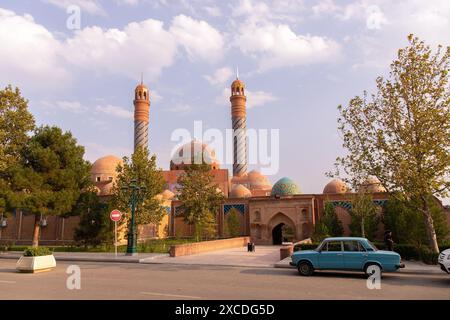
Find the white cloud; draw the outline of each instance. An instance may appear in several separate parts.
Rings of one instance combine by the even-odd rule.
[[[190,17],[183,15],[178,15],[173,20],[170,29],[171,34],[176,38],[177,42],[183,46],[191,60],[195,61],[199,59],[211,62],[214,62],[220,59],[223,55],[224,40],[220,32],[206,22],[193,19]]]
[[[96,0],[42,0],[45,2],[53,5],[66,11],[68,7],[74,5],[78,6],[81,10],[93,15],[105,15],[105,12],[100,3]]]
[[[75,33],[74,37],[67,40],[65,44],[66,48],[66,57],[69,62],[81,68],[95,71],[100,73],[105,72],[115,74],[122,74],[134,79],[138,78],[141,72],[144,72],[145,76],[151,80],[156,79],[160,74],[162,69],[173,64],[175,58],[177,45],[173,36],[163,28],[163,23],[157,20],[150,19],[140,22],[133,22],[127,25],[123,30],[115,29],[110,29],[104,30],[98,26],[88,27]]]
[[[247,98],[247,109],[249,109],[262,106],[279,99],[271,93],[260,90],[256,91],[245,90],[245,94]],[[230,88],[224,88],[219,96],[217,96],[215,100],[216,104],[229,106],[230,104],[229,100],[230,94]]]
[[[88,108],[82,105],[80,102],[76,101],[57,101],[56,103],[56,107],[63,110],[75,113],[82,113],[88,111]]]
[[[204,9],[207,14],[213,17],[218,17],[222,16],[222,13],[219,7],[215,6],[205,6]]]
[[[0,55],[0,83],[2,86],[9,83],[19,86],[23,89],[30,90],[41,90],[45,88],[57,89],[64,85],[70,79],[63,65],[60,58],[61,46],[57,39],[43,26],[35,22],[32,16],[26,14],[22,16],[16,14],[12,11],[0,9]]]
[[[133,112],[129,110],[122,107],[110,105],[102,105],[104,106],[97,105],[95,109],[97,113],[103,113],[111,116],[116,117],[127,119],[132,119],[135,117],[134,116]]]
[[[325,37],[310,35],[311,34],[302,35],[294,33],[288,25],[282,24],[267,23],[263,25],[254,25],[247,28],[242,28],[241,32],[237,37],[235,44],[240,48],[243,53],[255,58],[258,62],[260,71],[264,71],[268,69],[290,66],[305,65],[315,63],[328,62],[336,60],[340,54],[340,45],[333,40]]]
[[[233,73],[231,69],[227,67],[216,69],[213,75],[204,75],[204,77],[210,84],[215,85],[222,85],[228,81],[232,77]]]
[[[192,107],[190,105],[186,104],[178,104],[174,106],[166,109],[166,110],[170,112],[175,113],[178,115],[184,115],[189,113],[192,111]]]

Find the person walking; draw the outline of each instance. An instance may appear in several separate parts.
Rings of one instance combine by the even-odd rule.
[[[384,240],[386,248],[386,250],[391,251],[393,251],[393,246],[394,242],[392,236],[392,232],[389,230],[387,230],[385,231]]]

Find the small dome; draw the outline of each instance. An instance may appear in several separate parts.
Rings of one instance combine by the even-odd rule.
[[[102,174],[114,174],[116,173],[116,169],[118,164],[123,164],[122,159],[112,155],[108,155],[108,156],[103,157],[96,160],[93,164],[91,170],[91,174],[95,175]]]
[[[271,196],[279,195],[281,195],[279,196],[300,194],[301,193],[300,189],[296,183],[291,179],[286,177],[284,177],[277,181],[274,185],[271,192]]]
[[[371,176],[365,180],[360,187],[360,191],[368,193],[375,193],[382,192],[386,192],[386,190],[382,185],[378,178],[373,176]]]
[[[257,189],[260,190],[271,189],[272,186],[270,182],[266,176],[261,174],[259,171],[253,170],[248,173],[248,179],[249,185],[251,190]]]
[[[333,179],[327,184],[323,190],[323,193],[326,194],[342,194],[347,192],[348,190],[347,186],[344,181],[343,181],[339,179]]]
[[[196,140],[192,140],[192,141],[178,148],[174,154],[170,163],[170,170],[184,170],[186,166],[193,164],[198,164],[205,163],[211,165],[212,169],[220,169],[220,164],[216,158],[215,151],[210,147],[208,145]]]
[[[244,82],[238,79],[237,79],[233,81],[231,85],[231,93],[232,97],[236,95],[240,96],[244,96],[245,92],[245,86]]]
[[[161,195],[163,200],[172,200],[174,198],[175,194],[171,191],[167,189],[165,190],[161,193]]]
[[[236,184],[238,185],[234,185],[230,193],[229,197],[232,198],[247,198],[252,196],[252,194],[250,190],[244,186],[240,184]]]

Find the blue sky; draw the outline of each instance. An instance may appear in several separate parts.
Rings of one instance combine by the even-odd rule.
[[[121,0],[101,1],[73,0],[0,0],[0,83],[2,87],[10,83],[21,88],[38,123],[57,125],[71,132],[86,149],[86,158],[91,161],[108,154],[120,156],[131,154],[133,144],[133,92],[142,72],[152,95],[150,115],[150,151],[158,155],[158,164],[164,169],[168,169],[171,151],[175,143],[170,140],[171,133],[178,128],[193,130],[193,121],[202,120],[204,128],[230,128],[229,86],[238,66],[240,78],[246,83],[248,96],[247,127],[259,129],[280,129],[280,170],[269,178],[273,183],[285,175],[296,181],[304,193],[320,193],[328,180],[324,173],[333,168],[334,159],[343,152],[336,125],[337,107],[364,90],[373,91],[375,77],[385,74],[398,49],[407,45],[406,36],[412,32],[433,46],[438,44],[449,45],[450,17],[450,2],[446,0],[373,1],[357,0],[342,1],[324,0],[313,1],[297,0],[256,1],[248,0],[219,1],[179,0]],[[77,5],[81,11],[80,30],[67,29],[67,7]]]

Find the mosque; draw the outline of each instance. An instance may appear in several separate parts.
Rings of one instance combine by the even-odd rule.
[[[241,235],[249,235],[256,244],[281,244],[283,240],[299,241],[311,236],[316,222],[323,214],[325,203],[330,201],[336,209],[337,216],[342,221],[346,236],[350,234],[349,225],[351,221],[349,212],[352,195],[343,181],[334,179],[325,186],[321,194],[303,194],[298,184],[288,177],[284,177],[272,185],[268,178],[259,172],[247,170],[246,107],[245,83],[237,78],[231,85],[230,99],[231,109],[231,123],[234,135],[233,154],[233,166],[231,175],[227,169],[222,168],[213,149],[200,141],[194,140],[179,148],[174,154],[170,162],[170,169],[162,172],[167,189],[158,196],[168,213],[159,226],[140,226],[140,239],[171,236],[185,237],[193,236],[194,228],[185,222],[178,209],[182,203],[177,198],[178,178],[190,164],[194,162],[194,154],[200,150],[206,162],[210,164],[215,183],[224,195],[225,199],[216,217],[218,237],[227,237],[226,222],[228,213],[233,209],[239,211],[240,231]],[[150,100],[150,91],[142,82],[135,88],[134,101],[134,146],[148,147],[148,135]],[[108,197],[116,177],[115,169],[121,160],[118,156],[109,155],[94,161],[91,174],[99,195]],[[388,196],[384,189],[376,178],[369,178],[363,187],[372,194],[375,202],[382,207]],[[382,226],[380,226],[380,237],[382,233]]]

